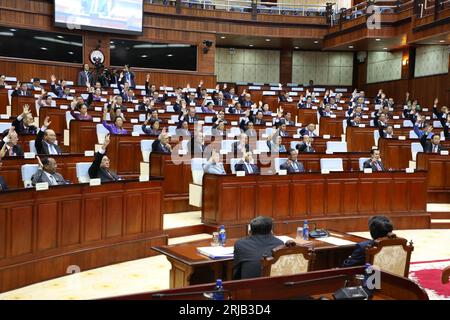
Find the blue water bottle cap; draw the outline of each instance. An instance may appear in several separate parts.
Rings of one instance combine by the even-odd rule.
[[[304,224],[307,224],[308,222],[308,220],[304,220]]]
[[[222,279],[217,279],[216,282],[217,287],[218,286],[222,286]]]
[[[224,229],[224,225],[222,225],[218,228],[223,229]]]

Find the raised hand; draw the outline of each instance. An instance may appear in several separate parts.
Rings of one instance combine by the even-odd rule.
[[[52,83],[55,83],[57,79],[55,75],[53,73],[50,78]]]
[[[224,83],[223,88],[224,89],[228,88],[227,87],[227,83]]]
[[[17,91],[19,89],[21,85],[20,81],[17,81],[16,88]]]
[[[37,162],[38,160],[38,164],[42,169],[43,167],[43,165],[39,156],[36,156]]]
[[[26,103],[23,107],[23,113],[21,114],[25,115],[29,113],[30,113],[29,105],[27,104]]]
[[[51,123],[50,118],[48,115],[44,120],[44,123],[43,123],[45,127],[49,127]]]
[[[202,87],[204,83],[204,81],[202,80],[200,80],[199,86]]]
[[[12,126],[9,128],[8,135],[7,134],[8,138],[10,138],[12,134],[13,132],[14,134],[15,128],[16,127]]]
[[[150,82],[150,74],[147,74],[146,77],[146,82]]]
[[[103,149],[106,149],[110,142],[110,135],[109,133],[105,135],[103,146]]]
[[[187,83],[186,86],[187,89],[190,89],[190,83]]]
[[[434,105],[437,105],[439,101],[437,97],[434,99]]]

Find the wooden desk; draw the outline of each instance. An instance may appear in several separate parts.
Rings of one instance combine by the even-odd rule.
[[[409,167],[409,161],[412,161],[411,144],[412,142],[420,143],[419,139],[408,139],[404,140],[392,139],[388,139],[380,138],[379,143],[379,147],[380,151],[384,164],[385,168],[405,168]],[[450,139],[445,141],[441,141],[441,143],[446,149],[450,149]]]
[[[347,279],[350,287],[358,284],[355,281],[355,275],[364,273],[364,267],[353,267],[349,268],[317,271],[288,276],[258,278],[245,280],[233,281],[227,281],[223,283],[224,288],[229,293],[228,297],[232,300],[278,300],[297,299],[301,298],[306,299],[310,298],[315,299],[322,297],[333,299],[332,293],[343,287]],[[376,290],[372,299],[375,300],[428,300],[428,296],[424,289],[412,280],[382,271],[380,276],[381,282],[381,289]],[[215,282],[213,283],[198,285],[176,289],[171,289],[154,292],[149,292],[109,298],[115,300],[149,300],[153,299],[174,300],[178,299],[187,300],[206,300],[202,292],[210,291],[215,289]]]
[[[69,266],[79,266],[83,271],[120,262],[142,258],[151,255],[150,246],[163,245],[167,243],[167,237],[163,232],[162,209],[162,179],[153,179],[149,182],[127,181],[113,182],[94,187],[84,184],[68,185],[52,187],[46,191],[36,191],[32,189],[22,189],[2,193],[0,207],[0,288],[0,292],[11,290],[19,287],[65,275]]]
[[[212,259],[197,252],[197,247],[206,247],[210,246],[211,240],[204,240],[175,245],[168,245],[157,247],[153,247],[154,250],[166,256],[172,267],[170,273],[170,288],[180,288],[196,284],[213,282],[219,278],[228,281],[232,280],[232,276],[233,258],[219,259]],[[332,230],[331,235],[349,241],[355,242],[355,244],[349,245],[339,246],[331,244],[315,239],[311,239],[309,246],[315,250],[316,256],[316,260],[312,270],[322,270],[340,267],[345,259],[352,253],[356,246],[356,242],[361,242],[367,239],[338,232]],[[233,246],[239,238],[233,238],[227,240],[226,246]],[[295,238],[295,234],[288,234],[291,238]],[[276,225],[273,232],[277,234],[277,227]]]
[[[9,157],[7,158],[3,158],[2,162],[3,164],[0,172],[7,184],[9,189],[22,188],[24,187],[21,172],[21,166],[25,164],[37,164],[37,159],[25,159],[22,157]],[[57,172],[61,174],[65,179],[70,181],[73,183],[78,183],[76,172],[76,162],[92,162],[94,157],[85,157],[84,154],[65,154],[63,155],[55,155],[51,157],[57,161]]]
[[[427,182],[428,202],[435,203],[446,203],[450,202],[450,157],[447,155],[443,155],[428,153],[417,153],[417,170],[428,170],[428,175]]]
[[[305,219],[315,222],[326,228],[332,228],[342,232],[367,230],[367,218],[376,214],[384,214],[391,217],[397,229],[413,228],[430,228],[430,214],[426,213],[426,172],[420,171],[413,174],[402,172],[387,172],[367,174],[356,172],[331,173],[326,175],[315,173],[292,174],[284,176],[268,175],[238,177],[231,175],[224,176],[205,174],[203,178],[202,222],[215,227],[225,224],[231,237],[240,237],[246,234],[248,221],[259,215],[270,216],[277,222],[285,223],[285,229],[278,232],[289,233],[289,222],[303,221]]]
[[[4,89],[0,89],[0,114],[6,114],[7,108],[5,107],[9,105],[8,93],[8,90],[3,88]]]

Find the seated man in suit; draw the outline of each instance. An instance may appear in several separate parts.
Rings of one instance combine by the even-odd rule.
[[[182,115],[179,116],[179,122],[186,121],[190,124],[194,124],[195,123],[199,120],[198,116],[196,114],[195,107],[190,107],[189,110],[185,110]]]
[[[309,123],[307,127],[303,128],[300,132],[301,137],[302,136],[307,135],[311,137],[317,137],[317,134],[314,132],[316,128],[316,125],[312,123]]]
[[[235,155],[239,155],[245,152],[246,152],[250,151],[249,140],[248,136],[244,133],[241,133],[239,137],[239,141],[234,142],[232,145],[232,150]]]
[[[256,125],[266,125],[265,119],[264,121],[263,118],[263,112],[260,110],[259,109],[256,113],[256,115],[252,117],[252,122]]]
[[[380,137],[390,139],[394,138],[393,126],[391,125],[389,125],[385,128],[379,127],[379,131]]]
[[[385,169],[381,160],[380,155],[380,151],[377,149],[373,149],[370,151],[371,157],[371,158],[365,161],[363,165],[363,168],[371,168],[372,170],[372,172],[385,171]]]
[[[233,273],[233,280],[261,277],[261,259],[265,256],[271,256],[271,252],[275,247],[285,244],[281,240],[272,235],[272,218],[259,216],[253,219],[250,223],[250,235],[247,237],[236,241],[234,248]]]
[[[97,179],[97,178],[101,179],[101,182],[117,181],[122,179],[115,173],[109,169],[110,165],[110,161],[106,154],[106,149],[110,142],[110,134],[107,134],[103,144],[99,151],[95,155],[94,160],[91,165],[88,171],[90,179]]]
[[[347,118],[347,126],[354,127],[358,127],[361,123],[361,117],[357,115],[357,117],[356,115],[353,119],[351,118]]]
[[[31,90],[28,89],[28,84],[26,83],[22,83],[22,84],[18,81],[15,89],[12,94],[12,96],[32,96],[32,94]]]
[[[51,123],[48,116],[44,120],[43,126],[38,133],[35,142],[35,146],[38,154],[53,155],[59,155],[63,153],[60,148],[56,143],[56,135],[54,131],[48,128]]]
[[[245,152],[243,158],[240,162],[235,165],[235,171],[245,171],[246,176],[247,175],[254,174],[259,174],[260,170],[257,165],[253,164],[252,152]]]
[[[33,125],[34,121],[34,118],[31,113],[29,107],[29,105],[24,105],[22,114],[17,117],[12,123],[12,126],[15,127],[16,132],[20,135],[29,134],[36,134],[37,132],[37,128]]]
[[[421,138],[420,137],[420,142],[422,146],[425,153],[439,153],[443,150],[445,150],[441,144],[440,143],[440,135],[438,134],[433,134],[431,141],[427,141],[427,134],[423,134]]]
[[[371,236],[373,240],[368,240],[363,242],[357,243],[357,248],[353,252],[344,262],[342,267],[350,267],[364,265],[366,260],[365,249],[373,245],[374,240],[388,236],[392,235],[393,225],[389,218],[385,216],[374,216],[369,219],[369,229]]]
[[[302,96],[301,96],[298,104],[298,108],[303,109],[311,109],[313,106],[312,102],[312,98],[311,96],[307,97],[305,102],[302,102]]]
[[[1,152],[0,157],[23,156],[24,154],[22,148],[18,143],[18,135],[15,131],[15,127],[10,127],[7,134],[1,142],[0,140],[0,146]]]
[[[282,143],[282,138],[278,133],[276,130],[273,135],[268,137],[267,145],[270,151],[270,152],[274,153],[287,152],[286,148]]]
[[[300,152],[312,153],[316,151],[315,150],[312,146],[313,138],[308,135],[304,135],[303,137],[303,141],[295,146],[299,153]]]
[[[40,167],[35,174],[34,174],[31,179],[33,187],[38,183],[47,182],[49,186],[61,185],[68,184],[61,174],[56,172],[57,164],[55,159],[46,157],[41,161],[39,157],[36,157],[38,161]]]
[[[205,152],[206,146],[204,142],[204,136],[202,132],[195,132],[195,134],[188,143],[187,146],[188,151],[191,153],[192,157],[196,158],[198,157],[202,158],[204,156],[203,155],[204,150]]]
[[[298,161],[298,151],[295,149],[290,149],[289,154],[289,156],[286,162],[280,165],[280,169],[282,170],[286,170],[288,174],[294,173],[305,172],[304,167],[302,163]]]
[[[169,143],[169,137],[166,131],[166,128],[164,128],[161,133],[158,137],[158,139],[153,142],[152,147],[152,152],[165,153],[167,154],[172,152],[172,148],[170,144]]]
[[[211,156],[208,161],[203,166],[204,172],[210,174],[222,175],[226,175],[226,172],[224,168],[223,163],[220,162],[220,155],[217,153],[215,149],[213,149]]]
[[[0,192],[7,191],[8,191],[8,188],[6,183],[1,175],[0,176]],[[2,158],[1,154],[4,150],[4,146],[1,150],[3,151],[1,152],[0,153],[0,170],[2,166],[1,158]]]

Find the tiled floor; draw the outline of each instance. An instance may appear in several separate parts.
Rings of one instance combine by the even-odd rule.
[[[0,294],[0,300],[5,299],[90,299],[165,289],[169,287],[169,275],[170,265],[164,256],[156,256],[154,257],[131,261],[91,270],[59,278]],[[445,259],[450,259],[450,230],[439,230],[402,230],[396,231],[397,235],[413,241],[415,248],[412,255],[412,262]],[[173,228],[200,223],[200,212],[185,213],[164,215],[164,228]],[[186,237],[170,239],[168,243],[172,244],[203,239],[211,236],[207,234],[200,234]],[[428,211],[450,211],[450,205],[428,205]],[[368,237],[368,232],[359,232],[354,234]]]

